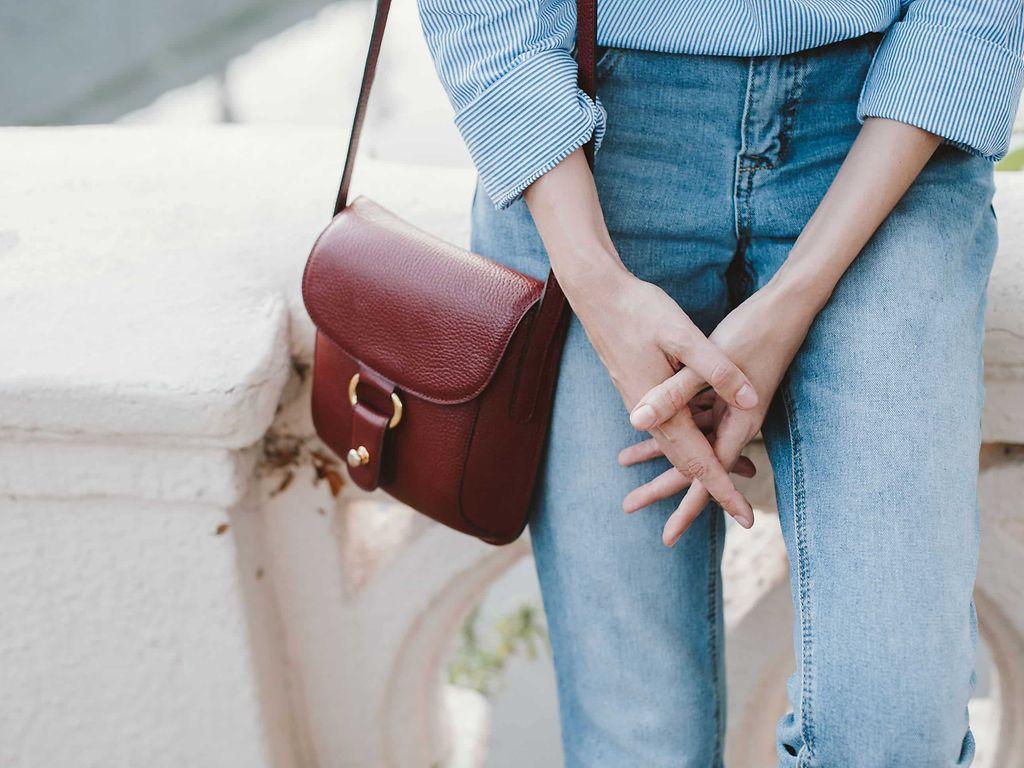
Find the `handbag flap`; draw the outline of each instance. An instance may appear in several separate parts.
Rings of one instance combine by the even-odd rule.
[[[360,196],[337,215],[319,237],[307,262],[302,289],[305,306],[318,329],[349,355],[412,394],[437,403],[462,403],[479,395],[492,379],[511,337],[526,314],[541,299],[544,283],[450,244],[407,223],[369,199]]]

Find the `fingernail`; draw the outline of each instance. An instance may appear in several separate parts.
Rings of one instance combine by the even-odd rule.
[[[758,401],[757,395],[753,388],[748,384],[744,384],[738,391],[736,395],[736,401],[739,406],[745,408],[750,408],[756,405]]]
[[[656,414],[653,408],[647,404],[643,404],[636,408],[630,415],[630,420],[633,426],[638,429],[646,429],[652,426],[656,419]]]
[[[734,519],[744,528],[747,529],[751,528],[753,524],[753,520],[752,517],[746,514],[742,514],[740,515],[736,515]]]

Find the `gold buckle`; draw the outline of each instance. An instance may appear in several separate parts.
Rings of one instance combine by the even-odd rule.
[[[393,408],[393,413],[388,423],[388,428],[394,428],[400,423],[403,413],[403,405],[397,393],[392,392],[391,397]],[[360,380],[360,376],[357,372],[350,380],[348,388],[348,396],[350,403],[353,407],[358,403],[357,392],[357,387]]]

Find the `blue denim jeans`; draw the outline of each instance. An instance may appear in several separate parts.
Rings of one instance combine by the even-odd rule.
[[[796,672],[788,685],[792,712],[778,723],[778,765],[832,768],[932,768],[969,764],[975,751],[965,712],[972,689],[977,626],[972,597],[978,546],[976,485],[982,394],[981,355],[984,295],[996,245],[991,163],[943,145],[855,262],[817,319],[774,400],[763,432],[775,476],[777,501],[791,566]],[[569,330],[557,392],[548,456],[530,529],[556,663],[565,759],[569,766],[721,766],[724,717],[721,557],[726,524],[719,509],[710,506],[672,550],[662,546],[660,532],[678,497],[629,517],[620,510],[625,493],[666,469],[664,461],[622,469],[616,453],[641,437],[630,426],[624,406],[576,319]],[[858,131],[854,107],[879,36],[871,35],[796,54],[754,59],[676,55],[607,48],[600,57],[599,91],[610,121],[594,172],[608,225],[623,261],[638,276],[662,286],[705,332],[777,270],[833,178]],[[547,273],[546,254],[524,202],[498,213],[479,191],[473,209],[473,248],[537,277]]]

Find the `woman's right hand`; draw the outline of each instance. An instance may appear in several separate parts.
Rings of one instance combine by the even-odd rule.
[[[744,373],[700,331],[676,303],[660,288],[620,269],[620,274],[609,278],[608,282],[585,291],[574,290],[567,295],[592,344],[620,393],[627,409],[631,410],[645,393],[644,382],[663,382],[685,365],[710,385],[722,400],[741,409],[754,408],[759,399]],[[672,418],[653,428],[652,433],[667,457],[688,482],[698,480],[729,514],[747,528],[753,521],[751,506],[737,489],[715,453],[712,445],[695,422],[688,404],[682,403]]]
[[[663,290],[632,275],[622,264],[607,232],[590,169],[579,150],[532,184],[524,194],[560,284],[629,411],[652,386],[662,383],[684,365],[699,375],[724,401],[742,409],[756,407],[759,398],[745,375],[702,333],[679,306]],[[687,407],[680,407],[672,418],[651,430],[666,458],[690,481],[697,479],[729,514],[747,528],[754,521],[750,504],[737,489]]]

